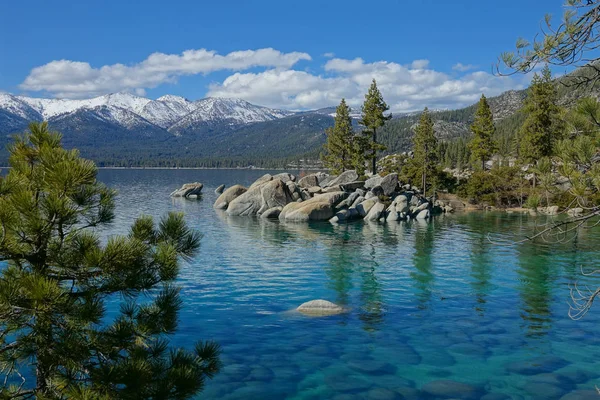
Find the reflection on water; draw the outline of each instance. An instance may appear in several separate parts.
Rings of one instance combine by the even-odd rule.
[[[101,171],[101,179],[119,191],[116,222],[104,234],[125,233],[128,225],[141,213],[159,216],[170,210],[183,211],[189,224],[203,234],[201,253],[182,268],[181,283],[184,302],[175,344],[190,345],[199,338],[219,340],[223,347],[224,370],[207,386],[202,398],[213,399],[291,398],[296,399],[369,398],[391,399],[482,398],[559,398],[574,391],[593,390],[600,379],[596,363],[600,356],[600,336],[597,332],[600,310],[593,310],[584,320],[575,322],[567,317],[569,293],[568,285],[578,280],[581,285],[600,286],[600,276],[582,277],[579,268],[597,265],[599,232],[588,232],[575,243],[554,246],[528,243],[512,246],[497,246],[487,238],[510,239],[529,231],[537,221],[529,215],[485,214],[460,214],[437,218],[433,223],[404,223],[298,224],[230,216],[212,209],[215,188],[221,184],[250,183],[265,171]],[[347,306],[348,313],[326,318],[308,318],[291,311],[304,302],[320,297]],[[171,200],[167,194],[185,182],[203,181],[205,194],[199,201]]]

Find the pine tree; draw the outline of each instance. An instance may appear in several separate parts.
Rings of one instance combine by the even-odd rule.
[[[336,109],[336,113],[334,127],[326,129],[327,140],[324,145],[325,153],[322,157],[325,166],[331,169],[333,174],[339,174],[353,167],[355,161],[354,150],[355,152],[354,133],[352,125],[352,120],[350,116],[350,109],[343,98],[340,104]]]
[[[385,150],[385,146],[377,142],[377,129],[383,127],[385,122],[392,118],[392,114],[386,115],[383,114],[390,109],[383,99],[382,95],[377,86],[374,78],[367,94],[365,96],[365,101],[362,107],[362,117],[360,124],[365,127],[363,134],[365,140],[362,147],[366,154],[366,159],[371,161],[373,174],[377,174],[377,152]]]
[[[426,186],[428,177],[434,177],[437,163],[437,139],[434,133],[434,124],[427,107],[425,108],[421,116],[413,137],[414,153],[413,163],[421,179],[423,195],[426,195]]]
[[[485,95],[481,96],[475,116],[475,120],[471,126],[471,130],[474,136],[468,146],[471,151],[471,157],[473,161],[481,162],[482,170],[485,170],[485,162],[490,159],[497,150],[497,146],[493,138],[495,131],[495,127],[493,119],[493,115]]]
[[[10,148],[10,171],[0,182],[0,259],[5,263],[0,273],[0,369],[4,383],[0,392],[1,398],[22,398],[31,397],[49,399],[77,398],[84,399],[181,399],[193,397],[203,386],[204,380],[219,370],[218,345],[199,342],[193,352],[169,347],[168,335],[175,333],[181,301],[178,288],[172,285],[179,271],[179,258],[192,256],[199,246],[200,236],[186,227],[182,215],[173,213],[163,218],[157,226],[150,217],[141,217],[132,226],[128,236],[110,238],[104,245],[95,232],[113,219],[114,193],[96,180],[97,170],[93,162],[80,158],[76,150],[62,149],[60,134],[48,131],[47,123],[32,123],[29,133],[17,138]],[[113,320],[106,312],[107,299],[124,299],[120,310]]]
[[[547,66],[543,69],[541,77],[537,74],[534,75],[523,109],[526,115],[526,119],[519,132],[518,140],[519,142],[519,156],[524,162],[529,163],[534,162],[540,158],[552,156],[555,143],[563,136],[564,126],[560,119],[561,109],[557,104],[557,92],[552,80],[550,69]]]

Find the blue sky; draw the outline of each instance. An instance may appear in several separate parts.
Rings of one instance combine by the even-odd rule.
[[[345,96],[352,105],[358,105],[372,77],[377,78],[384,95],[394,111],[411,111],[427,106],[434,108],[455,108],[473,103],[481,94],[496,95],[507,89],[525,87],[530,77],[519,76],[504,78],[491,75],[491,68],[500,53],[512,49],[518,37],[532,38],[538,31],[545,12],[559,18],[563,12],[562,0],[511,0],[335,1],[198,1],[107,1],[97,2],[53,0],[47,1],[9,0],[3,3],[0,26],[0,91],[37,97],[85,98],[118,91],[127,91],[153,98],[166,94],[180,95],[193,100],[210,95],[244,98],[257,104],[292,109],[307,109],[337,104]]]

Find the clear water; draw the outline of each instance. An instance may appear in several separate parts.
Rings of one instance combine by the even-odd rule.
[[[134,218],[142,213],[159,216],[171,210],[184,211],[189,224],[204,234],[200,254],[183,267],[180,282],[185,303],[174,344],[187,346],[199,339],[214,339],[222,344],[224,368],[199,397],[206,399],[413,399],[463,398],[468,399],[598,399],[594,386],[600,383],[600,335],[598,331],[600,304],[582,320],[574,321],[568,318],[569,285],[577,281],[582,285],[600,285],[600,277],[582,277],[580,269],[597,267],[600,231],[586,231],[577,241],[562,245],[528,243],[509,247],[493,245],[488,238],[515,239],[528,232],[539,219],[524,215],[471,213],[438,218],[432,223],[399,223],[369,224],[362,221],[346,225],[314,224],[289,224],[242,217],[232,218],[212,209],[217,185],[248,184],[266,171],[186,170],[102,170],[99,179],[119,191],[116,220],[106,234],[124,233]],[[305,301],[322,298],[342,304],[350,310],[345,314],[323,318],[309,318],[290,311]],[[203,199],[196,201],[169,199],[169,193],[183,183],[197,181],[205,183]]]

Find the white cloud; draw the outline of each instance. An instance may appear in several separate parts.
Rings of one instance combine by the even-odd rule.
[[[481,71],[476,71],[456,79],[444,73],[427,68],[426,64],[420,60],[407,66],[385,61],[366,63],[361,57],[352,60],[336,58],[328,61],[324,66],[327,76],[317,75],[302,71],[274,69],[256,73],[236,73],[228,77],[221,83],[212,84],[209,88],[209,96],[232,97],[240,97],[252,102],[272,107],[281,107],[291,109],[305,109],[325,107],[338,104],[343,96],[353,108],[360,107],[372,79],[376,79],[383,96],[393,112],[405,112],[419,110],[425,107],[434,108],[458,108],[475,103],[483,93],[490,97],[511,89],[525,87],[525,80],[518,80],[514,77],[500,77]]]
[[[328,52],[323,54],[323,57],[327,58],[331,58],[335,57],[335,53],[331,52]]]
[[[425,59],[421,59],[419,60],[414,60],[411,65],[411,68],[414,69],[424,69],[428,67],[430,62],[428,62],[430,61]]]
[[[471,64],[467,64],[457,63],[452,68],[453,70],[461,72],[464,72],[476,69],[479,68],[476,66]]]
[[[271,48],[237,51],[223,55],[203,49],[186,51],[180,54],[153,53],[142,62],[133,65],[115,64],[94,68],[89,63],[64,60],[57,60],[33,69],[20,87],[24,90],[45,92],[57,97],[80,98],[121,91],[128,91],[144,96],[147,89],[175,81],[181,76],[203,74],[221,70],[233,71],[223,81],[211,83],[208,88],[208,96],[237,97],[265,106],[295,110],[320,108],[337,105],[342,97],[355,109],[360,107],[371,81],[375,78],[385,99],[393,112],[406,112],[429,108],[458,108],[475,103],[484,92],[489,97],[510,89],[518,89],[527,85],[529,77],[500,77],[478,70],[472,65],[456,64],[453,69],[464,72],[459,76],[434,70],[428,60],[420,59],[406,65],[385,61],[367,62],[361,58],[349,59],[329,58],[319,73],[314,64],[304,70],[292,69],[300,60],[311,60],[310,54],[299,52],[283,53]]]
[[[125,90],[136,92],[149,88],[153,88],[163,83],[176,81],[179,76],[201,74],[205,74],[220,70],[230,70],[239,71],[257,67],[288,69],[301,60],[311,60],[310,54],[299,52],[283,53],[271,48],[237,51],[224,55],[204,49],[184,51],[180,54],[153,53],[146,60],[131,66],[120,64],[107,65],[94,69],[89,63],[66,60],[57,60],[33,69],[21,85],[21,89],[31,91],[45,91],[57,97],[89,97],[94,95]]]

